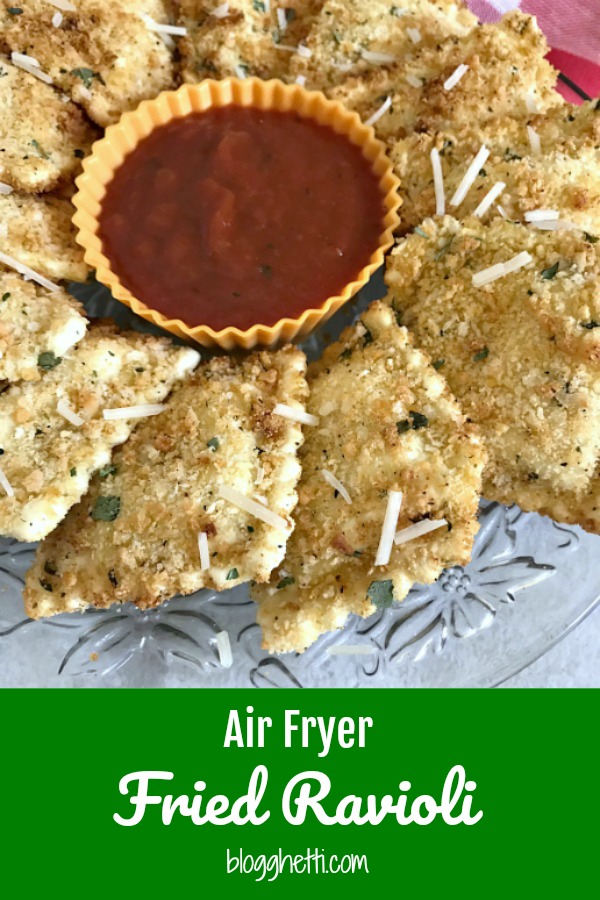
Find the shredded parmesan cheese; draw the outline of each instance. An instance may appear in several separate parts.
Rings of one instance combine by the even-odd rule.
[[[496,208],[500,214],[503,218],[508,219],[508,215],[504,209],[499,203]]]
[[[208,570],[210,567],[210,558],[208,544],[208,538],[206,532],[200,532],[198,535],[198,545],[200,561],[202,570]]]
[[[158,415],[168,408],[165,404],[154,403],[156,404],[143,404],[127,407],[103,409],[103,418],[106,420],[119,420],[129,418],[143,418]]]
[[[319,417],[310,414],[301,409],[296,409],[284,404],[278,403],[273,410],[273,414],[283,416],[281,417],[307,425],[315,426],[319,424]]]
[[[362,58],[369,63],[378,64],[390,64],[397,61],[397,57],[393,55],[385,53],[366,50],[362,50]]]
[[[141,13],[141,17],[149,30],[162,35],[177,36],[183,36],[187,35],[187,28],[184,26],[171,25],[167,23],[161,23],[157,22],[145,13]]]
[[[0,252],[0,262],[16,271],[27,279],[34,281],[44,287],[48,290],[53,292],[59,290],[59,286],[37,273],[29,267],[6,254]]]
[[[388,564],[390,559],[399,514],[402,502],[402,492],[396,491],[390,491],[388,495],[388,500],[379,545],[375,560],[375,566],[384,566]]]
[[[218,651],[220,661],[223,668],[229,668],[232,666],[233,660],[229,635],[228,631],[222,631],[216,634],[217,651]]]
[[[492,204],[503,191],[507,184],[501,181],[494,184],[482,199],[474,212],[474,217],[481,217],[486,213]]]
[[[408,27],[406,31],[409,38],[415,44],[420,42],[422,38],[421,31],[417,28],[412,28]]]
[[[376,652],[376,648],[369,645],[348,645],[340,645],[327,648],[328,655],[333,656],[348,656],[353,655],[362,656],[371,655]]]
[[[31,57],[26,56],[26,55],[13,52],[11,55],[11,60],[13,64],[32,75],[44,83],[49,84],[53,84],[52,78],[44,72],[41,69],[38,61]]]
[[[559,216],[559,212],[557,210],[547,209],[537,209],[529,211],[524,214],[524,217],[527,222],[531,222],[551,220],[558,220]]]
[[[13,488],[5,474],[0,467],[0,484],[4,490],[6,494],[10,497],[14,497],[15,493]]]
[[[236,76],[240,79],[244,79],[247,77],[246,70],[243,66],[239,65],[236,65],[234,69]]]
[[[532,257],[528,252],[524,251],[504,263],[499,263],[473,274],[472,278],[472,282],[475,287],[480,287],[490,283],[525,266],[532,261]]]
[[[270,15],[271,9],[271,5],[270,0],[264,0],[265,13]]]
[[[427,519],[411,525],[395,533],[394,542],[396,545],[400,545],[422,536],[449,524],[446,519],[435,520],[429,520]]]
[[[40,68],[40,62],[34,57],[14,51],[11,54],[11,61],[16,64],[23,63]]]
[[[85,421],[81,416],[72,410],[64,398],[60,398],[56,407],[58,413],[74,426],[79,427],[83,425]]]
[[[0,194],[2,195],[6,195],[11,194],[13,191],[13,187],[3,182],[0,182]]]
[[[407,74],[405,78],[406,82],[410,85],[416,88],[423,88],[423,83],[422,79],[418,78],[418,77],[411,74]]]
[[[295,83],[302,86],[305,86],[306,82],[306,77],[303,75],[298,75],[295,80]]]
[[[214,17],[219,19],[227,17],[229,13],[229,2],[225,2],[213,9],[210,14]]]
[[[436,204],[436,215],[441,216],[445,215],[445,195],[441,162],[439,151],[435,148],[432,148],[430,155],[433,173]]]
[[[286,520],[260,503],[248,497],[236,489],[228,485],[220,485],[218,490],[219,496],[258,519],[273,527],[277,528],[284,531],[288,531],[288,524]]]
[[[445,81],[443,86],[445,91],[449,91],[453,89],[458,83],[464,75],[468,70],[469,66],[465,64],[460,64],[456,69],[450,77]]]
[[[285,9],[279,8],[277,10],[277,16],[278,24],[279,28],[282,33],[287,29],[287,18]]]
[[[60,10],[70,12],[76,12],[77,10],[75,6],[68,0],[47,0],[50,4]]]
[[[352,504],[352,500],[349,493],[343,484],[329,471],[324,469],[322,472],[323,477],[342,497],[348,504]]]
[[[480,170],[489,156],[490,151],[483,145],[478,152],[469,166],[464,176],[455,193],[450,201],[450,206],[457,207],[462,203],[475,180]]]
[[[387,111],[391,107],[392,101],[391,96],[388,96],[380,107],[368,118],[364,124],[368,127],[374,125]]]
[[[541,155],[541,143],[540,138],[538,134],[532,127],[528,125],[527,127],[527,131],[532,153],[535,155]]]
[[[540,111],[537,106],[535,95],[535,87],[531,87],[527,92],[525,96],[525,103],[527,111],[532,114],[538,114]]]
[[[309,48],[302,44],[299,44],[297,49],[298,55],[302,58],[308,58],[312,57],[312,52]]]
[[[59,28],[63,21],[63,17],[62,13],[57,11],[53,16],[51,22],[54,28]]]

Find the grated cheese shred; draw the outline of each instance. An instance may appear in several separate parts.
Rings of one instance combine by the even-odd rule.
[[[541,143],[539,135],[532,127],[528,125],[527,127],[527,131],[532,153],[535,155],[541,155]]]
[[[482,146],[472,161],[450,202],[450,206],[457,207],[462,203],[471,187],[476,179],[478,174],[488,157],[490,152],[486,146]]]
[[[429,533],[442,527],[448,525],[447,519],[433,520],[426,519],[397,531],[394,537],[394,542],[396,546],[401,545]]]
[[[465,64],[460,64],[448,79],[444,82],[443,86],[445,91],[449,91],[453,89],[467,72],[469,68],[469,66]]]
[[[391,96],[388,96],[380,107],[366,120],[364,124],[369,127],[375,124],[388,110],[392,104],[392,100]]]
[[[323,469],[322,472],[323,477],[328,484],[338,491],[338,492],[348,504],[352,504],[352,500],[348,491],[339,479],[336,478],[330,471]]]
[[[211,11],[210,15],[214,17],[219,19],[227,17],[229,13],[229,2],[224,2]]]
[[[221,498],[229,502],[258,519],[271,526],[287,532],[289,528],[287,521],[281,516],[275,513],[267,507],[247,496],[229,485],[220,485],[218,489],[218,493]]]
[[[492,204],[500,195],[506,187],[506,183],[501,181],[493,185],[483,198],[475,210],[473,214],[476,217],[481,217],[486,213]]]
[[[523,251],[504,263],[495,264],[472,275],[472,282],[475,287],[481,287],[494,281],[523,267],[533,261],[531,256],[528,252]]]
[[[221,665],[225,668],[229,668],[232,666],[233,660],[229,635],[228,631],[222,631],[217,633],[216,637],[217,649]]]
[[[0,182],[0,195],[7,195],[11,194],[13,191],[13,187],[3,182]]]
[[[167,409],[167,405],[156,403],[154,404],[142,404],[126,407],[103,409],[103,419],[111,421],[132,418],[143,418],[158,415]]]
[[[14,497],[15,493],[13,488],[5,474],[0,467],[0,485],[4,490],[8,497]]]
[[[319,424],[319,417],[308,413],[301,409],[297,409],[281,403],[277,403],[273,410],[273,414],[281,416],[283,418],[303,424],[311,426],[315,426]]]
[[[51,22],[54,28],[59,28],[62,24],[63,20],[63,16],[61,12],[57,11],[53,16]]]
[[[380,541],[375,560],[375,566],[384,566],[389,563],[395,535],[399,513],[402,503],[402,492],[398,491],[389,491],[387,506],[381,533]]]
[[[441,216],[445,215],[445,195],[442,168],[440,155],[438,149],[434,147],[431,151],[430,156],[433,173],[436,204],[436,215]]]
[[[364,49],[361,53],[362,58],[366,61],[373,64],[389,64],[397,62],[397,57],[387,53],[371,51]]]
[[[49,4],[60,10],[70,12],[76,12],[77,10],[75,6],[68,0],[48,0]]]
[[[210,569],[210,559],[207,534],[201,531],[198,535],[198,545],[201,568],[204,571]]]
[[[56,407],[57,412],[71,424],[76,427],[81,427],[85,421],[80,415],[73,411],[64,398],[60,398]]]
[[[559,216],[559,212],[557,210],[547,209],[537,209],[529,211],[524,214],[524,217],[527,222],[531,222],[553,220],[558,220]]]
[[[59,290],[59,286],[33,270],[31,268],[8,255],[0,251],[0,262],[16,271],[27,279],[33,281],[44,287],[48,290],[54,292]]]
[[[420,42],[422,38],[421,32],[418,28],[414,28],[408,27],[406,30],[408,36],[412,43],[416,44]]]

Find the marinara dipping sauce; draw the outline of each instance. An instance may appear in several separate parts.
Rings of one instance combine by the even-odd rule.
[[[188,326],[207,325],[216,330],[234,326],[244,331],[257,324],[271,326],[284,317],[296,318],[307,308],[318,308],[357,276],[377,248],[384,215],[383,197],[368,161],[347,138],[298,114],[230,105],[172,120],[154,131],[127,156],[108,185],[99,220],[103,249],[120,281],[141,302],[168,317],[182,319]]]

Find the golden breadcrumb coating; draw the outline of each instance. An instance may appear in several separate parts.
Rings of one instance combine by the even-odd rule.
[[[16,189],[28,192],[39,192],[53,189],[61,179],[72,177],[74,172],[79,169],[81,156],[86,155],[98,133],[79,108],[48,85],[21,69],[13,65],[4,57],[0,55],[0,180]],[[4,10],[0,6],[0,17],[4,16]],[[3,34],[0,30],[0,45]]]
[[[385,0],[326,0],[305,42],[311,56],[294,54],[291,61],[290,74],[294,76],[303,75],[307,80],[307,88],[325,90],[345,80],[351,74],[356,75],[372,71],[374,65],[378,66],[413,53],[423,47],[434,46],[450,35],[465,35],[476,26],[477,20],[462,3],[449,0],[406,0],[400,5],[394,5]],[[388,59],[374,61],[367,58],[372,53],[385,55]]]
[[[12,497],[0,485],[0,534],[26,541],[39,540],[51,531],[86,491],[92,472],[109,463],[112,447],[126,440],[138,420],[132,419],[104,420],[103,409],[161,402],[175,383],[197,365],[198,353],[190,348],[174,347],[169,340],[131,332],[120,334],[113,326],[93,326],[78,346],[57,360],[47,356],[40,361],[44,370],[38,381],[15,383],[0,395],[0,466],[13,491]],[[74,425],[58,411],[63,403],[84,420],[83,425]]]
[[[185,26],[189,33],[179,41],[183,81],[194,83],[204,78],[213,78],[258,76],[265,79],[278,78],[287,81],[292,52],[289,48],[295,48],[304,40],[313,21],[323,4],[322,0],[287,0],[283,4],[270,3],[270,12],[263,0],[233,0],[229,4],[227,15],[219,18],[211,14],[218,4],[201,0],[182,0],[179,4],[179,23]],[[285,29],[281,26],[279,10],[285,15]]]
[[[44,370],[39,366],[40,355],[51,354],[59,358],[82,338],[86,331],[87,323],[81,305],[62,289],[51,291],[30,281],[26,281],[19,275],[0,266],[0,381],[39,381]]]
[[[390,154],[401,183],[403,231],[408,231],[424,219],[436,213],[436,201],[431,159],[432,148],[439,150],[447,211],[462,218],[473,214],[490,189],[501,181],[505,186],[500,196],[484,215],[487,220],[499,214],[498,203],[509,219],[521,221],[525,213],[539,209],[557,210],[562,219],[594,234],[600,233],[600,123],[598,113],[591,105],[581,108],[565,104],[542,115],[532,115],[527,118],[508,117],[470,126],[464,124],[430,133],[415,133],[390,145]],[[484,144],[490,153],[463,202],[456,208],[450,202],[469,165]],[[532,127],[540,139],[541,153],[532,153],[528,127]]]
[[[451,36],[437,46],[418,47],[394,65],[374,67],[365,75],[349,79],[327,94],[358,112],[364,122],[378,111],[386,99],[391,98],[391,106],[374,124],[377,136],[391,144],[414,133],[430,133],[452,126],[460,136],[464,127],[476,129],[503,117],[522,118],[528,115],[528,97],[533,97],[538,111],[543,112],[564,102],[555,90],[556,72],[544,58],[549,49],[533,18],[516,11],[506,15],[498,25],[481,25],[462,36]],[[455,86],[446,91],[444,85],[460,65],[467,65],[468,69]]]
[[[431,366],[427,357],[413,346],[407,330],[398,326],[392,309],[380,302],[373,303],[355,326],[344,331],[339,341],[327,348],[321,360],[309,368],[309,412],[319,417],[319,424],[305,429],[305,442],[300,454],[302,468],[295,522],[283,563],[273,574],[269,585],[253,587],[252,595],[259,603],[258,621],[263,630],[265,648],[273,652],[302,651],[323,633],[343,626],[350,613],[368,617],[376,608],[404,598],[414,582],[432,583],[446,566],[468,562],[477,526],[476,514],[485,455],[477,435],[466,423],[442,376]],[[446,519],[449,525],[392,549],[390,564],[376,568],[374,563],[390,490],[404,492],[397,528],[401,529],[425,519]],[[325,470],[339,480],[350,495],[351,505],[324,476]]]
[[[75,207],[67,200],[49,195],[32,196],[15,192],[6,196],[0,196],[0,234],[2,248],[20,262],[53,281],[63,280],[85,282],[89,269],[83,258],[83,251],[75,241],[76,230],[71,222]]]
[[[22,14],[15,16],[6,11],[13,5],[7,0],[3,0],[0,10],[0,45],[6,50],[26,54],[36,59],[44,72],[100,125],[104,127],[116,121],[124,111],[134,109],[141,100],[153,97],[173,84],[173,64],[171,54],[160,35],[150,30],[142,17],[146,15],[161,23],[168,22],[169,5],[161,0],[121,0],[117,3],[104,0],[76,0],[76,11],[62,11],[62,24],[55,28],[51,21],[57,9],[45,0],[29,0],[22,4]]]
[[[141,424],[126,443],[115,452],[110,469],[94,476],[90,491],[40,547],[27,581],[25,601],[28,614],[34,618],[131,600],[142,608],[155,606],[177,594],[188,594],[207,586],[222,590],[252,579],[264,581],[282,558],[292,525],[291,514],[297,501],[296,486],[300,472],[297,451],[303,440],[300,425],[273,413],[276,402],[303,408],[306,399],[305,358],[302,352],[290,346],[275,353],[257,352],[240,363],[229,357],[216,358],[203,366],[171,395],[166,412]],[[265,505],[285,521],[285,527],[273,527],[218,496],[219,485],[229,485],[249,497],[260,496]],[[94,510],[109,497],[118,498],[118,514],[110,521],[94,519]],[[201,569],[199,533],[206,534],[210,568]]]
[[[488,227],[472,218],[461,224],[449,217],[442,220],[428,220],[397,246],[389,259],[386,276],[392,304],[421,347],[444,364],[441,369],[467,416],[480,427],[490,456],[484,476],[483,496],[506,503],[517,502],[524,510],[541,512],[600,532],[600,516],[595,511],[599,488],[598,467],[600,456],[600,297],[597,286],[600,273],[600,245],[590,241],[591,236],[574,231],[542,231],[496,218]],[[473,275],[524,252],[530,253],[531,263],[482,287],[473,286]]]

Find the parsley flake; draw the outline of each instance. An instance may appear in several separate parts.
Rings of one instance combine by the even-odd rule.
[[[234,567],[229,570],[226,577],[226,581],[233,580],[239,578],[239,574],[237,568]]]
[[[93,508],[91,514],[92,519],[96,521],[113,521],[120,515],[121,501],[120,497],[111,495],[99,496],[96,500]]]
[[[1,299],[3,303],[4,302],[7,301],[10,297],[11,296],[10,292],[7,292],[3,294]]]
[[[279,581],[277,585],[278,590],[285,588],[295,583],[295,578],[291,576],[286,576]]]
[[[421,228],[417,226],[414,230],[415,230],[415,233],[427,240],[429,240],[430,239],[428,234]]]
[[[46,351],[39,354],[37,363],[39,367],[46,371],[51,370],[62,362],[62,358],[57,356],[51,351]]]
[[[367,595],[374,605],[379,609],[383,609],[391,607],[394,601],[393,592],[393,584],[392,580],[385,580],[381,581],[373,581],[368,588]]]
[[[8,9],[7,7],[7,12],[11,15],[16,16],[21,15],[23,12],[22,8],[16,7],[9,7]]]
[[[117,473],[117,467],[113,464],[107,464],[101,468],[98,472],[98,476],[102,479],[104,479],[109,476]]]
[[[595,236],[587,232],[584,232],[584,239],[588,242],[592,244],[593,244],[597,243],[600,239],[598,236]]]
[[[253,0],[252,6],[255,11],[259,12],[264,14],[266,11],[265,5],[263,1],[261,0]]]
[[[443,367],[445,363],[445,359],[441,358],[443,359],[439,359],[432,362],[432,365],[435,370],[439,370]]]
[[[487,346],[486,346],[473,355],[473,361],[481,361],[487,358],[489,354],[489,350]]]
[[[76,467],[72,467],[70,470],[70,477],[74,477],[77,475],[77,471]]]
[[[541,271],[541,277],[545,280],[550,280],[554,278],[558,271],[559,265],[559,260],[555,264]]]
[[[81,79],[86,89],[90,89],[94,78],[98,80],[100,84],[104,85],[105,83],[100,73],[96,72],[89,68],[83,67],[70,70],[70,74],[73,76]]]
[[[589,322],[581,322],[579,323],[581,327],[585,329],[590,330],[600,327],[600,323],[594,320],[590,320]]]
[[[207,442],[207,446],[214,452],[218,449],[220,445],[220,441],[217,437],[213,437]]]

